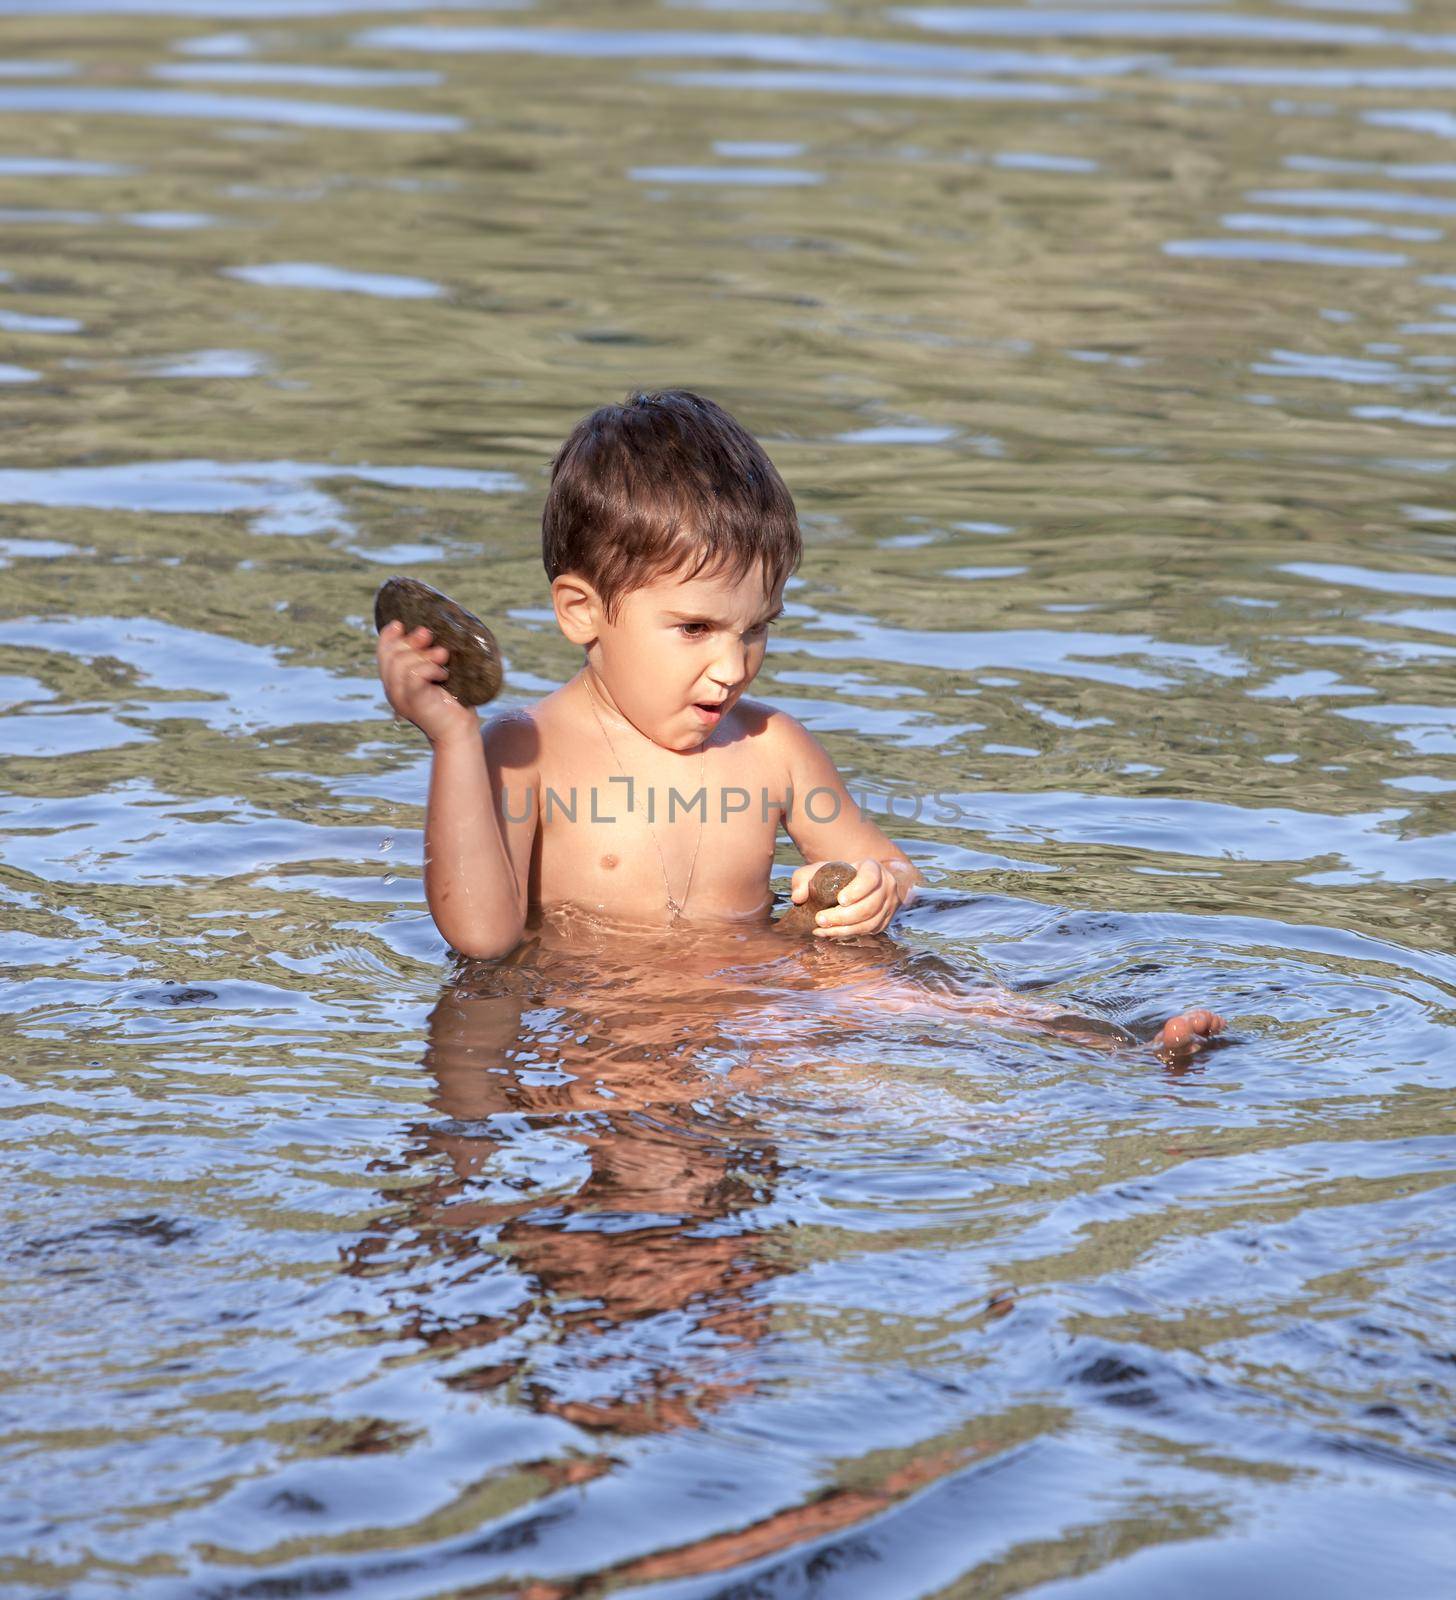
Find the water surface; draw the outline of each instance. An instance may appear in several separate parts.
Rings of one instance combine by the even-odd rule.
[[[1456,20],[1436,0],[924,7],[825,1],[490,5],[451,0],[0,0],[0,759],[0,938],[7,1051],[2,1572],[18,1595],[874,1595],[1445,1595],[1456,1585],[1453,1270],[1456,462]],[[571,423],[600,401],[676,383],[712,393],[759,433],[799,499],[808,551],[758,687],[812,728],[929,880],[888,951],[798,951],[748,936],[568,950],[550,927],[501,968],[451,968],[418,881],[425,750],[386,716],[370,664],[372,590],[390,570],[417,572],[493,619],[508,662],[506,705],[529,703],[576,668],[547,611],[536,533],[547,465]],[[977,1010],[992,990],[1141,1029],[1200,1000],[1232,1017],[1236,1041],[1178,1071]]]

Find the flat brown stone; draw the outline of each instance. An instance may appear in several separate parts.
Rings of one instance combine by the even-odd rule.
[[[442,686],[466,707],[486,704],[498,694],[502,684],[503,673],[498,646],[490,629],[477,617],[436,589],[411,578],[391,577],[378,589],[375,602],[375,625],[380,632],[390,621],[401,620],[407,633],[420,626],[430,629],[433,645],[443,645],[449,653],[446,665],[448,675]]]

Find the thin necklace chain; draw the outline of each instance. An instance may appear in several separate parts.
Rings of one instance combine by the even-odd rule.
[[[704,810],[700,815],[700,823],[681,903],[673,895],[663,853],[655,830],[649,821],[647,826],[659,859],[669,911],[673,921],[685,914],[685,907],[689,898],[705,824],[706,796],[703,802]],[[630,779],[608,734],[600,713],[596,695],[592,689],[589,673],[583,679],[594,716],[607,747],[622,776]],[[700,751],[699,791],[703,791],[706,768],[706,748],[709,741],[705,740]]]

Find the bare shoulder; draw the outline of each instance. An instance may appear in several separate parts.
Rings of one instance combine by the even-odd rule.
[[[536,715],[536,707],[505,710],[490,720],[482,729],[482,739],[487,758],[493,764],[510,768],[535,767],[539,759],[542,731]]]
[[[803,736],[805,731],[795,719],[777,708],[764,702],[743,698],[733,707],[732,718],[735,737],[751,743],[759,754],[778,760],[785,756],[797,736]]]
[[[825,781],[826,770],[833,772],[832,764],[820,743],[798,719],[783,710],[762,702],[742,700],[734,710],[740,715],[742,733],[751,742],[757,756],[765,765],[773,769],[776,777],[794,787]]]
[[[735,705],[733,714],[744,736],[752,738],[763,738],[776,743],[807,732],[798,721],[787,713],[765,702],[744,698]]]
[[[818,741],[800,721],[785,711],[761,702],[745,701],[740,702],[739,710],[748,712],[753,722],[748,729],[750,736],[760,736],[775,754],[790,762],[823,755],[823,750]]]

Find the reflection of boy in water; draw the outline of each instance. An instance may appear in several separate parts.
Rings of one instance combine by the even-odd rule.
[[[480,985],[447,988],[430,1017],[426,1064],[436,1080],[436,1118],[406,1159],[438,1170],[431,1182],[396,1189],[406,1208],[359,1248],[358,1260],[372,1272],[414,1240],[405,1271],[396,1260],[388,1276],[411,1285],[404,1311],[413,1332],[439,1351],[478,1349],[479,1359],[447,1380],[456,1388],[487,1389],[510,1383],[518,1399],[580,1425],[637,1432],[685,1425],[698,1412],[748,1388],[740,1358],[764,1334],[767,1311],[752,1291],[769,1273],[749,1213],[766,1202],[776,1169],[773,1150],[728,1099],[744,1088],[745,1068],[719,1080],[703,1066],[713,1052],[715,1025],[710,1017],[688,1024],[658,996],[602,995],[608,1012],[570,1000],[539,971],[482,973]],[[519,1298],[494,1292],[506,1261],[518,1276]],[[513,1169],[540,1148],[542,1164],[527,1173]],[[415,1250],[436,1262],[418,1283]]]
[[[517,947],[531,914],[575,907],[622,923],[661,927],[681,920],[740,927],[766,921],[778,829],[785,828],[806,861],[792,876],[792,899],[801,903],[819,863],[844,859],[857,869],[835,905],[817,913],[814,936],[832,942],[882,932],[912,895],[919,876],[908,858],[856,805],[824,748],[792,716],[744,696],[764,661],[767,636],[802,550],[795,508],[786,486],[758,443],[722,408],[684,390],[604,406],[579,423],[556,456],[543,516],[543,552],[557,624],[586,657],[569,682],[527,710],[498,717],[481,733],[476,715],[442,688],[447,652],[424,630],[391,623],[379,634],[378,665],[392,708],[424,730],[433,748],[425,843],[425,891],[441,934],[463,955],[495,960]],[[1155,1043],[1190,1049],[1224,1025],[1212,1012],[1194,1011],[1169,1021]]]
[[[471,969],[443,992],[430,1017],[425,1064],[434,1081],[431,1119],[420,1124],[384,1198],[398,1207],[354,1249],[354,1265],[387,1299],[406,1333],[423,1341],[445,1368],[444,1383],[563,1418],[582,1430],[637,1435],[704,1426],[736,1431],[731,1406],[788,1369],[780,1353],[800,1333],[773,1293],[773,1277],[803,1258],[786,1231],[796,1179],[781,1166],[774,1129],[833,1108],[836,1128],[856,1107],[843,1091],[856,1076],[881,1081],[877,1065],[835,1059],[839,1041],[860,1034],[864,996],[876,992],[901,1016],[978,1010],[962,974],[861,944],[801,949],[763,927],[740,930],[728,965],[721,936],[692,929],[621,936],[548,923],[508,961]],[[856,1528],[998,1448],[998,1432],[965,1422],[910,1451],[874,1451],[850,1476],[708,1535],[658,1530],[662,1546],[591,1574],[522,1584],[531,1600],[563,1600],[591,1589],[716,1574]],[[577,1436],[568,1450],[528,1464],[546,1494],[612,1472],[611,1439],[594,1452]],[[525,1513],[483,1538],[507,1540],[531,1521]],[[830,1069],[802,1102],[806,1064]],[[988,1303],[988,1319],[1010,1309],[1009,1295]]]

